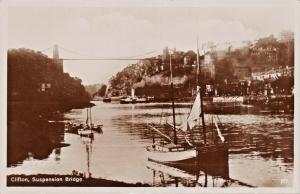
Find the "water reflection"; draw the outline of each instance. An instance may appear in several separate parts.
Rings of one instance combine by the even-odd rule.
[[[294,156],[293,147],[293,124],[284,119],[282,123],[275,123],[272,125],[261,123],[255,125],[251,125],[251,130],[249,130],[249,126],[241,124],[237,126],[231,123],[224,124],[224,134],[230,146],[230,153],[235,154],[242,154],[251,153],[254,155],[258,155],[264,158],[276,160],[276,159],[281,158],[287,163],[293,163],[293,154]]]
[[[55,161],[60,161],[61,149],[62,148],[56,148],[54,149],[55,157]]]
[[[92,153],[92,145],[94,138],[92,137],[81,137],[81,141],[85,147],[86,153],[86,172],[83,173],[83,176],[86,178],[91,178],[92,176],[92,174],[90,168],[91,164],[90,160]]]
[[[258,155],[266,159],[270,159],[275,160],[279,158],[284,159],[282,160],[292,166],[293,163],[293,140],[294,136],[293,131],[294,126],[293,121],[293,117],[290,115],[218,115],[221,122],[219,126],[228,144],[230,154],[247,154]],[[134,108],[130,107],[131,110],[129,115],[125,114],[121,114],[115,117],[112,117],[112,123],[117,127],[119,127],[118,131],[135,136],[141,141],[148,140],[153,138],[153,134],[146,124],[149,122],[153,122],[161,126],[167,123],[171,116],[168,112],[162,113],[158,111],[154,112],[153,109],[148,110],[146,106],[142,108],[138,106]],[[185,113],[189,109],[183,109],[176,115],[176,119],[180,121]],[[172,131],[163,131],[167,134],[171,133],[168,135],[172,136]],[[142,110],[145,110],[150,113],[145,114]],[[210,115],[207,115],[206,119],[210,119]],[[123,106],[124,113],[126,109]],[[160,118],[163,115],[165,119]],[[161,128],[162,131],[165,128]]]
[[[8,152],[7,158],[8,166],[20,165],[25,160],[29,158],[41,160],[48,158],[51,153],[55,149],[56,159],[59,160],[60,150],[56,148],[67,146],[67,144],[64,144],[64,123],[54,122],[50,123],[46,121],[38,119],[33,120],[19,121],[10,121],[8,124]]]
[[[104,134],[95,134],[95,139],[84,139],[74,134],[63,134],[63,130],[53,124],[53,131],[45,132],[44,139],[31,137],[32,131],[25,129],[23,134],[19,132],[22,127],[10,134],[10,153],[16,156],[10,156],[10,161],[19,161],[18,166],[9,169],[15,174],[26,173],[69,174],[73,171],[97,178],[103,178],[131,183],[139,182],[153,184],[157,186],[173,186],[222,187],[245,186],[290,186],[292,182],[293,168],[293,115],[258,115],[254,114],[236,115],[221,114],[219,117],[223,124],[219,126],[228,144],[228,158],[223,162],[218,162],[217,164],[205,162],[191,168],[173,165],[157,164],[148,161],[145,152],[145,147],[152,144],[152,132],[147,128],[147,123],[165,124],[171,117],[171,111],[162,108],[160,104],[133,105],[105,104],[101,102],[95,102],[96,106],[93,109],[93,121],[103,123]],[[65,114],[68,121],[81,123],[85,122],[86,114],[84,110],[73,110]],[[176,120],[181,121],[189,110],[189,106],[181,106],[176,112]],[[45,146],[50,142],[70,143],[70,146],[56,149],[52,146]],[[281,185],[279,181],[272,182],[273,179],[279,180],[286,177],[290,182],[286,185]],[[35,124],[34,128],[43,128]],[[40,154],[40,150],[44,150],[45,154]],[[38,158],[49,158],[42,161]],[[206,115],[206,119],[210,119],[210,115]],[[30,160],[22,161],[31,156]],[[21,157],[17,157],[20,153]]]
[[[243,186],[252,187],[251,185],[241,182],[241,181],[230,178],[229,174],[228,151],[224,149],[220,155],[216,155],[212,157],[204,157],[200,159],[200,161],[192,163],[165,163],[148,160],[146,164],[147,168],[151,170],[153,174],[153,178],[152,182],[153,186],[158,186],[163,187],[172,186],[179,187],[177,186],[192,187],[222,187],[239,186]]]

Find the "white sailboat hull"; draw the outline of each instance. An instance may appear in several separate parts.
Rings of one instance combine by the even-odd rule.
[[[81,135],[85,135],[93,133],[89,130],[78,130],[78,134]]]
[[[82,130],[78,130],[78,135],[86,137],[93,137],[94,135],[92,131],[84,129],[80,129]]]
[[[148,157],[148,159],[155,161],[164,162],[175,162],[184,161],[198,157],[197,156],[197,152],[195,149],[191,149],[180,151],[161,151],[148,149],[147,151]]]

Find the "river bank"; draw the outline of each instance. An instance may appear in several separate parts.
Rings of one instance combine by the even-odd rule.
[[[204,110],[206,113],[221,114],[294,114],[294,95],[271,95],[267,96],[263,95],[250,95],[248,96],[227,96],[205,97],[203,99]],[[136,104],[142,104],[144,106],[160,106],[167,107],[171,106],[170,100],[163,98],[154,98],[151,102],[139,103]],[[175,101],[176,101],[175,106],[178,107],[190,107],[194,99],[190,97],[185,98],[176,98]],[[121,97],[110,97],[111,102],[105,102],[108,103],[120,103]],[[100,98],[95,101],[102,101]],[[135,105],[136,103],[130,103]]]

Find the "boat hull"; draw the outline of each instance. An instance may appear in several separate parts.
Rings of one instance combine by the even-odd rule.
[[[104,97],[103,102],[111,102],[111,98],[105,98]]]
[[[120,103],[123,104],[130,104],[143,103],[147,103],[147,99],[145,98],[129,98],[131,97],[127,98],[120,99]]]
[[[89,130],[78,130],[78,135],[85,137],[94,137],[94,133]]]
[[[132,104],[136,102],[132,101],[120,100],[120,104]]]
[[[99,127],[92,127],[92,131],[94,131],[98,133],[101,133],[102,135],[103,131],[101,126],[97,126]]]
[[[175,162],[181,162],[196,161],[197,153],[198,152],[194,149],[187,149],[189,150],[179,151],[161,151],[151,150],[147,150],[148,160],[153,161],[162,162],[166,162],[170,163]]]

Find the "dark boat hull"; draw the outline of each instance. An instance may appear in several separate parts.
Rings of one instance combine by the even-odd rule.
[[[228,150],[227,146],[222,147],[218,147],[218,149],[214,149],[201,151],[198,152],[198,156],[196,158],[192,158],[184,160],[173,162],[162,162],[149,159],[148,160],[168,166],[183,170],[191,174],[195,174],[196,173],[200,170],[214,176],[219,176],[224,178],[228,178],[229,177],[228,156]]]
[[[104,97],[103,102],[111,102],[111,98],[105,98]]]

